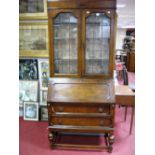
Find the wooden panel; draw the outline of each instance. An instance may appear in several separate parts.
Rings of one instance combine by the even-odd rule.
[[[94,102],[99,103],[114,103],[115,101],[114,93],[113,82],[112,80],[103,80],[99,82],[99,81],[94,79],[90,80],[84,79],[85,80],[79,79],[71,79],[73,80],[67,79],[63,79],[53,78],[49,83],[48,102],[67,102],[78,103],[76,102],[85,103],[90,103]]]
[[[80,149],[84,150],[88,150],[91,151],[89,150],[97,151],[101,151],[105,149],[108,149],[108,147],[106,146],[90,145],[81,145],[77,144],[79,145],[75,144],[54,144],[55,149],[56,148],[67,149],[71,149],[76,150],[74,149],[78,150],[82,150]]]
[[[49,108],[48,108],[50,113],[59,112],[74,113],[72,112],[77,113],[99,113],[110,114],[110,106],[108,105],[100,106],[95,105],[97,104],[93,105],[90,105],[89,107],[85,105],[82,106],[78,104],[74,105],[70,104],[65,105],[67,104],[53,104],[52,102],[52,106],[51,104]]]
[[[129,52],[127,55],[127,70],[130,72],[135,72],[135,52]]]
[[[116,23],[115,17],[116,19],[115,15],[116,17],[115,11],[111,9],[112,10],[102,9],[93,9],[89,10],[87,9],[83,9],[82,14],[82,76],[86,77],[90,77],[94,78],[99,77],[109,78],[113,78],[114,62],[115,45],[115,29],[114,25],[116,24],[115,21]],[[109,48],[109,60],[108,69],[108,73],[100,74],[86,74],[85,68],[86,64],[85,56],[86,46],[86,18],[89,18],[87,17],[93,13],[105,13],[108,18],[109,16],[110,22],[110,31]]]
[[[80,77],[81,72],[80,69],[81,68],[80,65],[81,64],[80,61],[80,54],[81,56],[80,49],[81,27],[80,28],[81,22],[80,11],[76,9],[72,10],[74,9],[58,9],[54,10],[48,12],[49,23],[48,21],[49,25],[49,43],[50,41],[49,48],[49,54],[50,70],[50,77],[55,77],[53,76],[58,77]],[[72,15],[76,17],[78,21],[77,25],[78,27],[78,49],[77,47],[78,57],[77,64],[78,72],[75,74],[56,74],[55,71],[55,65],[54,60],[55,62],[54,56],[55,58],[54,53],[55,53],[54,48],[55,47],[54,40],[54,25],[53,27],[54,22],[54,18],[60,14],[61,13],[72,13]]]
[[[111,125],[111,120],[108,118],[83,118],[85,117],[81,118],[75,117],[77,118],[71,117],[67,117],[69,118],[63,117],[64,118],[58,117],[51,117],[51,121],[49,122],[53,123],[50,125],[68,125],[83,126],[107,126],[107,127]]]
[[[53,87],[53,91],[52,89],[53,94],[52,99],[55,100],[66,100],[75,101],[75,99],[78,100],[82,101],[86,101],[85,98],[88,98],[88,100],[92,100],[92,98],[96,98],[102,100],[107,100],[110,96],[109,92],[109,88],[108,85],[92,84],[85,84],[83,85],[75,83],[76,84],[65,84],[61,83],[63,84],[55,85]],[[105,94],[107,95],[101,95],[101,93]]]
[[[50,2],[48,2],[48,8],[61,8],[66,9],[71,8],[75,9],[73,8],[91,8],[89,9],[94,8],[116,8],[116,0],[101,0],[103,1],[99,0],[53,0]]]
[[[115,88],[116,94],[115,92],[116,96],[116,103],[120,105],[133,106],[135,105],[135,93],[127,86],[121,85],[123,86],[115,86]]]
[[[48,126],[49,131],[54,131],[52,130],[56,131],[67,132],[84,133],[113,133],[114,129],[114,128],[107,127],[95,126],[71,126],[67,125],[69,126],[63,125],[54,125],[52,126]]]
[[[111,115],[104,113],[72,113],[60,112],[56,112],[54,113],[53,113],[49,116],[54,117],[64,117],[69,118],[67,117],[72,118],[70,117],[79,118],[111,118]]]
[[[116,103],[120,105],[130,106],[134,106],[135,104],[135,96],[131,96],[125,95],[127,96],[123,95],[125,96],[121,95],[123,96],[119,95],[116,95]]]

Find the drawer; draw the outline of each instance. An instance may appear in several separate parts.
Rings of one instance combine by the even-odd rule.
[[[71,117],[50,117],[51,126],[52,125],[64,125],[79,126],[102,126],[106,127],[104,126],[110,127],[112,124],[111,118],[81,118],[75,117],[77,118]]]
[[[72,105],[66,104],[68,105],[61,104],[55,105],[57,104],[51,104],[53,105],[50,104],[48,108],[48,110],[50,114],[52,113],[59,112],[74,113],[101,113],[110,114],[110,105],[107,104],[98,106],[91,105],[85,106],[87,105]]]

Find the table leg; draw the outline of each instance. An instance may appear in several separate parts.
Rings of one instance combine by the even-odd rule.
[[[132,129],[134,117],[135,109],[133,106],[132,109],[131,119],[130,126],[130,134],[132,134]]]
[[[126,121],[127,113],[127,107],[125,105],[125,114],[124,121]]]

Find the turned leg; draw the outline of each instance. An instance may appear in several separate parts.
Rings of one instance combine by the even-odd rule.
[[[131,120],[130,125],[130,134],[132,134],[132,129],[134,117],[134,110],[135,110],[133,106],[132,108]]]
[[[48,137],[48,138],[50,142],[51,147],[54,148],[55,142],[56,144],[57,132],[49,132]]]
[[[114,135],[110,134],[109,133],[108,137],[110,145],[112,145],[114,143],[115,139]]]
[[[105,141],[108,148],[108,152],[111,153],[113,148],[112,147],[113,142],[114,144],[114,139],[115,139],[114,135],[110,134],[105,134]]]

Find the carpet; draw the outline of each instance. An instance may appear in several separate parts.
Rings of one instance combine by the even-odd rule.
[[[20,117],[19,120],[20,125],[19,126],[19,134],[20,138],[19,155],[108,155],[110,154],[105,151],[98,151],[68,150],[52,150],[49,145],[48,138],[48,129],[47,131],[48,124],[49,123],[45,122],[24,121],[22,117]],[[115,138],[115,142],[113,145],[113,151],[110,155],[133,155],[135,154],[135,150],[134,137],[135,139],[134,130],[134,125],[133,128],[133,132],[130,136],[129,131],[129,130],[131,114],[131,110],[132,109],[128,108],[128,113],[126,122],[124,122],[124,108],[118,108],[117,106],[116,110],[115,125],[115,133],[114,131]],[[75,142],[79,144],[84,143],[91,144],[89,143],[96,144],[100,144],[104,142],[104,137],[95,135],[96,136],[88,136],[90,135],[84,136],[68,135],[64,135],[58,139],[65,143],[68,142],[75,143]]]
[[[113,145],[113,151],[112,153],[108,153],[104,151],[86,151],[80,150],[82,151],[72,150],[52,150],[49,145],[48,138],[48,122],[44,122],[24,121],[22,117],[19,118],[19,139],[20,143],[19,148],[19,155],[134,155],[135,153],[135,139],[134,124],[133,127],[133,131],[131,135],[129,133],[130,122],[131,116],[131,108],[128,108],[127,120],[124,123],[124,112],[125,108],[121,107],[120,108],[116,107],[115,116],[115,130],[114,134],[115,138],[115,142]],[[96,145],[104,143],[104,137],[102,136],[91,136],[87,135],[87,136],[64,135],[60,137],[59,136],[59,141],[63,142],[64,143],[72,143],[72,144],[76,142],[76,144],[92,144]],[[130,72],[128,72],[129,84],[131,84],[135,83],[135,74]],[[119,84],[123,84],[122,80],[118,81],[115,77],[115,82]]]

